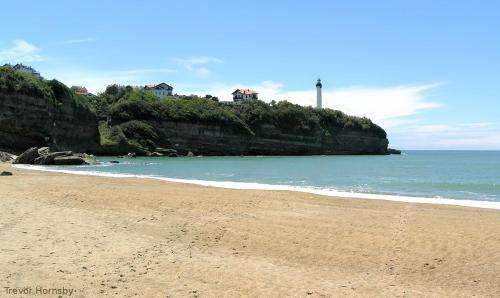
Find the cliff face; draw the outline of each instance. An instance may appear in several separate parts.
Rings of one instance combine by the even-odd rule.
[[[30,147],[37,146],[49,146],[55,150],[72,150],[78,152],[94,151],[99,148],[99,134],[97,120],[94,114],[86,108],[78,105],[74,102],[62,102],[55,104],[46,99],[26,96],[17,94],[0,94],[0,147],[18,152],[23,151]]]
[[[388,140],[371,134],[358,131],[343,131],[333,135],[328,135],[319,130],[312,135],[285,134],[272,125],[263,125],[257,131],[255,136],[241,134],[228,127],[177,122],[162,122],[158,123],[151,123],[156,129],[160,137],[159,146],[173,148],[181,152],[191,151],[196,154],[209,155],[293,155],[346,154],[387,154]]]
[[[272,125],[263,125],[254,130],[256,135],[247,134],[229,126],[211,125],[184,122],[163,121],[149,123],[158,134],[157,146],[176,149],[181,153],[191,152],[201,155],[285,155],[338,154],[387,154],[388,140],[368,132],[343,130],[331,135],[320,130],[309,135],[285,133]],[[123,143],[114,147],[101,146],[97,118],[91,111],[71,101],[53,105],[49,100],[16,94],[12,95],[0,94],[0,148],[17,152],[23,151],[30,147],[50,146],[54,150],[66,150],[111,155],[125,154],[135,150],[129,144]]]

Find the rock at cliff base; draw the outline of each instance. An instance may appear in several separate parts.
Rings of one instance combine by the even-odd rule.
[[[0,162],[8,162],[13,160],[16,159],[16,156],[12,154],[5,152],[0,151]]]
[[[54,165],[78,165],[87,164],[83,158],[78,156],[59,156],[61,157],[56,157],[54,160]]]
[[[158,147],[156,148],[156,152],[163,153],[161,154],[169,156],[171,154],[175,154],[173,153],[177,154],[178,153],[177,150],[173,149],[169,149]]]
[[[186,157],[194,157],[195,156],[193,152],[189,151],[186,155]]]
[[[38,149],[37,147],[33,147],[31,148],[30,148],[24,152],[14,160],[13,164],[33,164],[35,160],[35,159],[39,157]]]
[[[153,157],[160,157],[165,156],[161,153],[157,152],[152,152],[148,154],[148,156]]]
[[[400,155],[401,154],[401,150],[390,148],[388,148],[388,152],[389,154],[393,154]]]
[[[13,175],[12,172],[6,171],[2,171],[0,174],[0,176],[12,176]]]
[[[84,160],[85,164],[94,165],[99,163],[95,157],[94,155],[84,153],[82,154],[76,154],[76,156],[78,156],[82,158]]]

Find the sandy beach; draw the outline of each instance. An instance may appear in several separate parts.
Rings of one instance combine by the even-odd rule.
[[[0,275],[1,297],[31,297],[13,293],[12,289],[72,289],[71,297],[237,297],[351,297],[500,297],[500,210],[355,199],[334,198],[294,192],[233,190],[133,178],[111,178],[52,173],[16,169],[7,164],[0,164],[0,170],[12,171],[14,176],[0,177]]]

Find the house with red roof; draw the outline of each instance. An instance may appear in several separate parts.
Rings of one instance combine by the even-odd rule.
[[[249,89],[238,89],[232,93],[233,97],[233,101],[237,103],[238,102],[246,101],[251,100],[257,100],[258,98],[258,94],[255,90]]]

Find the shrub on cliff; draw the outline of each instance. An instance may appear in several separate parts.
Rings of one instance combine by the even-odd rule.
[[[91,110],[91,106],[88,100],[85,96],[77,94],[60,81],[54,79],[46,81],[47,84],[51,89],[55,99],[57,103],[62,104],[74,104],[84,108],[84,109]]]
[[[315,113],[317,113],[319,117],[319,124],[326,130],[333,134],[337,131],[342,129],[349,130],[358,130],[366,132],[370,132],[379,137],[386,138],[386,131],[366,117],[361,117],[351,116],[347,115],[342,112],[337,110],[327,109],[315,109]]]
[[[245,123],[232,112],[224,109],[216,102],[210,99],[195,98],[197,99],[160,100],[154,103],[153,106],[157,112],[157,116],[161,119],[170,119],[176,121],[184,121],[204,124],[219,125],[228,125],[240,131],[250,133],[250,131]]]
[[[128,141],[132,145],[139,147],[143,151],[154,151],[158,137],[152,126],[146,123],[136,120],[132,120],[127,122],[120,124],[120,127],[123,132],[123,134],[127,137]]]
[[[11,67],[7,65],[0,67],[0,93],[11,94],[17,94],[48,99],[54,99],[54,95],[52,90],[45,80],[20,72],[16,71]]]
[[[62,83],[54,79],[52,80],[47,80],[30,75],[22,72],[16,71],[9,65],[0,67],[0,93],[9,94],[16,94],[45,99],[50,103],[56,105],[65,105],[63,104],[77,105],[87,110],[92,109],[88,101],[85,96],[76,95],[72,90]]]
[[[268,104],[262,101],[250,101],[235,105],[226,107],[249,125],[251,129],[256,130],[263,124],[269,124],[275,126],[285,133],[310,134],[318,130],[323,130],[325,134],[332,135],[342,130],[358,130],[372,133],[377,136],[385,138],[386,134],[384,130],[369,119],[346,115],[340,111],[328,109],[319,109],[310,107],[306,107],[284,101]]]
[[[99,124],[100,142],[102,146],[113,147],[127,145],[127,139],[123,132],[119,126],[109,126],[105,121],[101,121]]]
[[[153,102],[157,99],[151,98],[144,92],[132,92],[130,96],[124,98],[115,103],[110,105],[109,112],[109,116],[112,122],[116,124],[132,120],[155,120],[157,117],[157,112],[154,107]]]
[[[132,120],[153,121],[159,122],[164,121],[189,122],[202,124],[226,126],[245,134],[252,134],[246,123],[236,116],[232,111],[224,109],[216,101],[209,99],[193,97],[189,99],[160,99],[149,93],[144,91],[133,91],[125,93],[123,97],[119,99],[109,107],[109,118],[112,124],[118,124]]]

